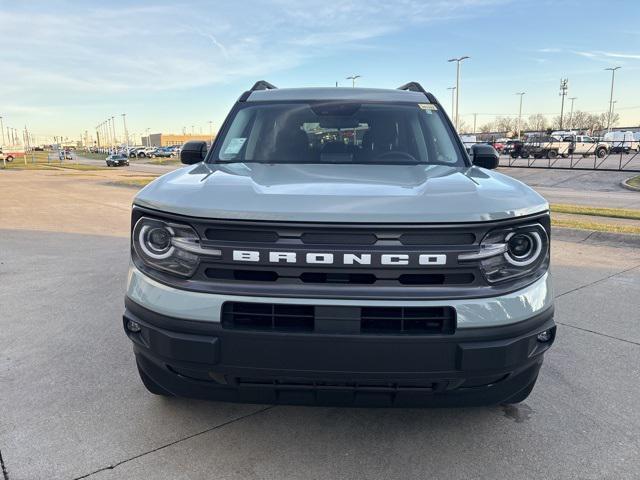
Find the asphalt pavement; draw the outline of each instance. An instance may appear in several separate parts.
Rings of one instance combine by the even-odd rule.
[[[547,355],[538,384],[530,397],[520,405],[459,409],[351,409],[232,404],[156,397],[147,392],[138,379],[130,343],[122,330],[121,318],[128,260],[128,208],[132,192],[88,177],[85,184],[60,173],[40,185],[29,177],[37,172],[14,172],[10,182],[0,184],[13,197],[32,182],[32,193],[40,192],[39,201],[53,206],[34,209],[21,202],[0,212],[0,452],[10,480],[57,479],[346,479],[471,478],[637,479],[640,471],[640,384],[637,380],[640,373],[640,249],[608,244],[554,240],[552,248],[556,295],[557,342]],[[63,208],[70,201],[78,208]],[[31,179],[20,185],[15,179]]]

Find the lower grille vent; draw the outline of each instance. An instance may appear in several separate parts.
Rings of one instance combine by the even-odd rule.
[[[454,308],[446,306],[440,307],[342,307],[259,303],[225,302],[222,309],[222,327],[229,329],[263,331],[282,331],[312,333],[365,334],[370,335],[401,334],[405,335],[454,334],[456,326],[456,313]]]

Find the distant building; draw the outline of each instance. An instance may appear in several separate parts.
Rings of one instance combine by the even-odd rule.
[[[148,136],[141,137],[141,144],[145,146],[149,145],[150,146],[163,147],[177,145],[181,145],[188,141],[193,140],[211,142],[213,138],[209,135],[171,134],[158,133],[156,134],[151,134]]]

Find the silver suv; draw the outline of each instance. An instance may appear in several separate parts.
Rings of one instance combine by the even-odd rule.
[[[141,379],[151,393],[244,402],[384,406],[480,405],[523,401],[533,389],[546,351],[555,339],[553,296],[549,271],[550,223],[548,203],[526,185],[494,171],[499,157],[490,145],[474,145],[469,156],[438,101],[415,82],[395,90],[343,88],[278,89],[262,80],[238,99],[209,150],[204,142],[187,142],[180,153],[185,167],[167,174],[142,189],[135,198],[132,214],[131,259],[123,326],[132,343]]]

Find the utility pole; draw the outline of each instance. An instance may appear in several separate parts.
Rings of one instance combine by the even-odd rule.
[[[609,107],[609,111],[607,125],[607,131],[610,131],[612,117],[613,109],[613,96],[615,76],[615,71],[621,68],[620,66],[605,68],[605,70],[612,72],[611,83],[610,96]]]
[[[2,144],[0,144],[0,145],[4,145],[5,143],[5,137],[4,133],[3,118],[4,117],[0,116],[0,130],[2,133]]]
[[[461,56],[463,57],[449,59],[448,62],[456,62],[456,93],[455,98],[456,96],[455,107],[455,127],[457,132],[459,125],[459,104],[460,82],[460,65],[463,60],[471,58],[468,56]]]
[[[477,115],[479,114],[475,113],[472,115],[474,116],[473,131],[474,135],[476,132],[476,127]]]
[[[213,123],[212,121],[208,121],[210,133],[210,137],[212,142],[213,142],[213,129],[212,125]]]
[[[560,91],[559,95],[560,95],[562,99],[561,102],[561,106],[560,121],[559,130],[563,130],[563,121],[564,105],[564,101],[567,94],[568,86],[568,79],[564,78],[566,79],[561,79],[560,84]]]
[[[454,116],[455,112],[455,94],[456,88],[457,87],[453,86],[446,89],[451,91],[451,108],[450,117],[455,120]]]
[[[574,101],[578,98],[576,97],[570,97],[569,100],[571,100],[570,114],[569,125],[569,130],[573,130],[573,117],[574,105]]]
[[[355,74],[353,75],[345,78],[348,80],[352,80],[352,88],[355,88],[355,85],[356,79],[361,78],[361,75],[357,75]]]
[[[523,97],[526,92],[517,92],[516,95],[520,96],[519,104],[518,125],[518,130],[517,128],[518,134],[518,139],[522,138],[521,137],[521,123],[522,107]]]
[[[146,146],[149,147],[150,147],[150,128],[146,128],[146,135],[147,133],[146,142]]]

